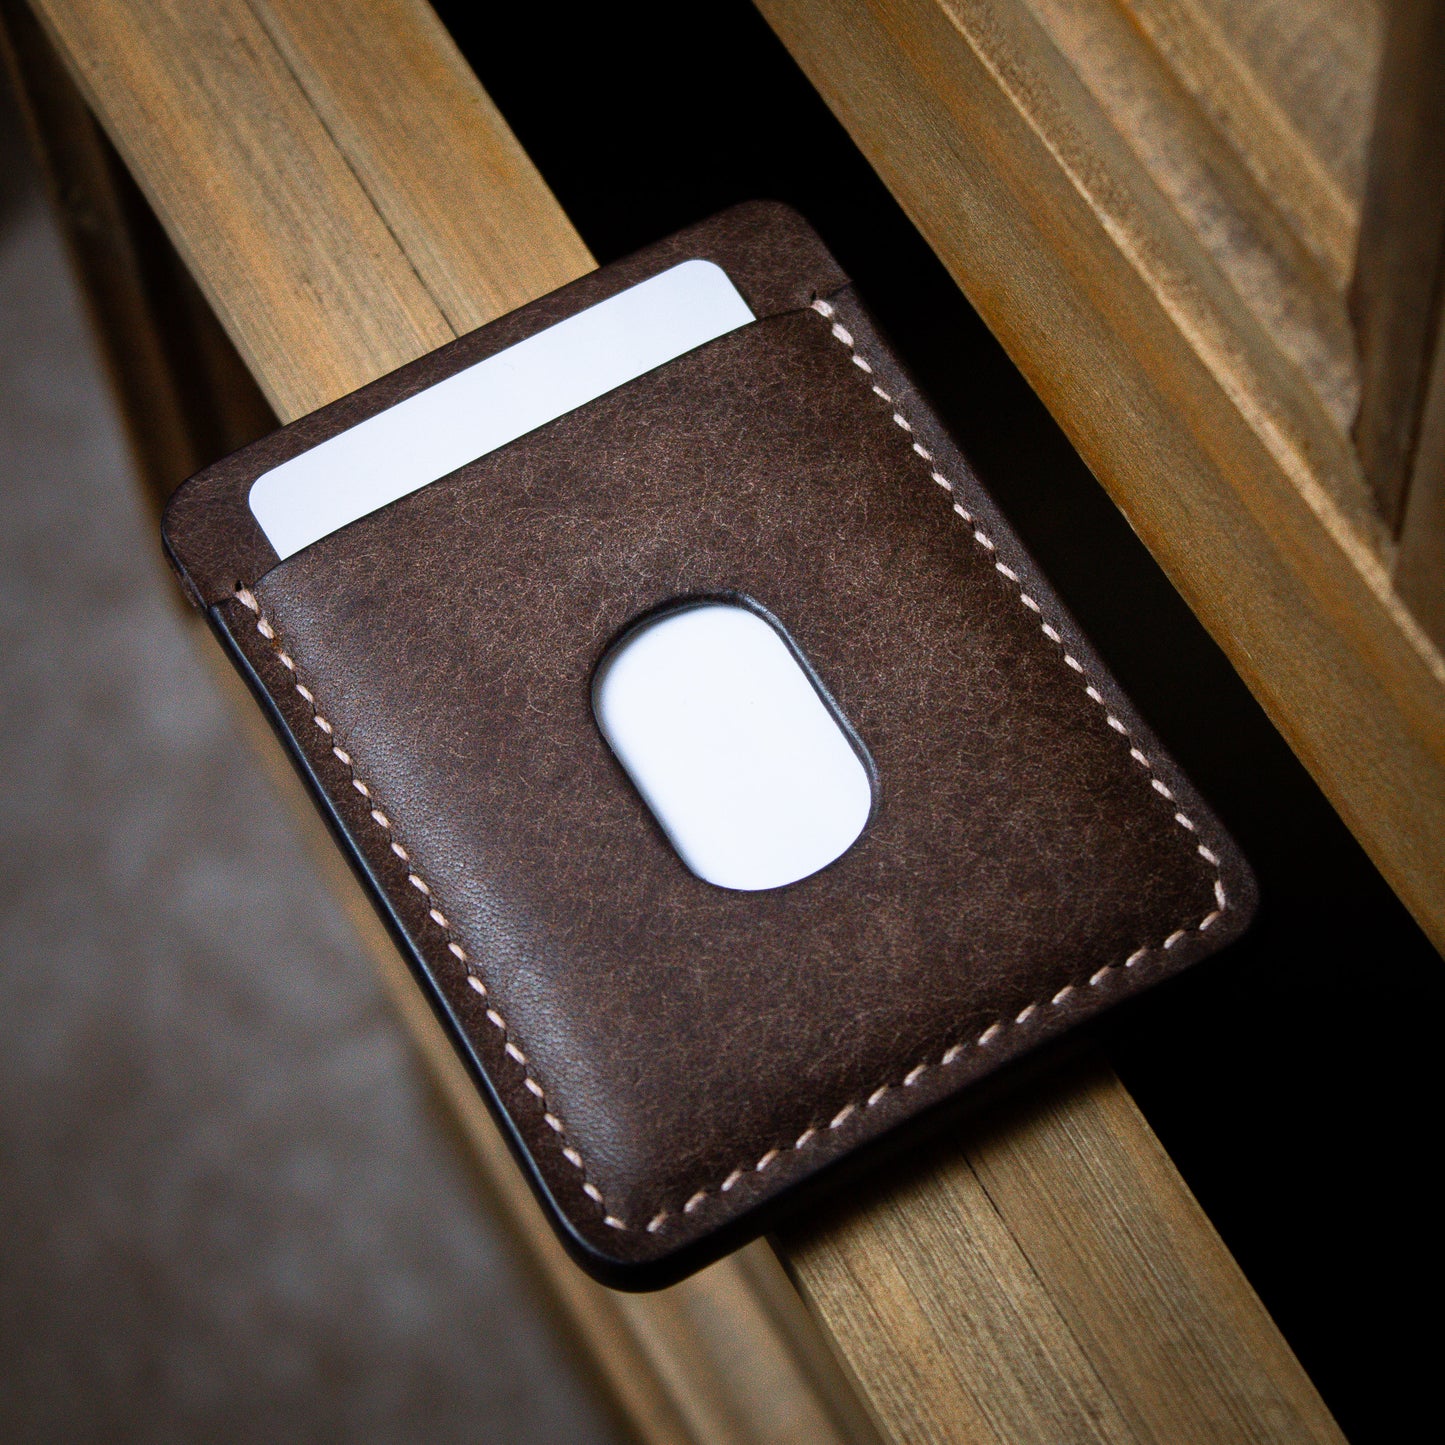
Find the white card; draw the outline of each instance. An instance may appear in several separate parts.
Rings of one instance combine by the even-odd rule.
[[[681,263],[461,371],[259,476],[249,491],[250,508],[281,560],[323,537],[689,351],[756,319],[723,270],[712,262],[695,259]]]

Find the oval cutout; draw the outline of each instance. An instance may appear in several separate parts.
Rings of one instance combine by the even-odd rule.
[[[600,729],[683,861],[698,877],[724,888],[752,891],[779,887],[806,878],[840,857],[860,835],[873,806],[871,775],[836,714],[779,630],[756,611],[732,603],[701,603],[663,614],[628,632],[604,659],[593,682],[593,709]]]

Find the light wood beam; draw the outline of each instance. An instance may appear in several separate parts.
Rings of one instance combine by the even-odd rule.
[[[1445,133],[1445,4],[1439,0],[1404,0],[1386,7],[1386,44],[1373,121],[1364,215],[1352,299],[1359,330],[1363,392],[1356,434],[1364,465],[1399,540],[1395,574],[1397,590],[1439,646],[1445,647],[1445,344]]]

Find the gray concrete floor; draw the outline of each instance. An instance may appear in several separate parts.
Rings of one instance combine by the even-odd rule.
[[[366,962],[223,708],[176,610],[152,522],[144,516],[55,233],[7,117],[0,116],[0,858],[0,1441],[606,1441],[617,1433],[477,1191]]]

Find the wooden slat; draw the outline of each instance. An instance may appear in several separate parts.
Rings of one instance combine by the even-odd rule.
[[[1167,205],[1036,16],[1047,0],[758,0],[761,9],[1009,352],[1095,473],[1437,947],[1445,943],[1445,663],[1393,589],[1388,543],[1346,438],[1298,396],[1255,318],[1219,284],[1219,273],[1179,214]]]
[[[1381,0],[1171,0],[1200,14],[1218,36],[1215,43],[1227,53],[1250,87],[1262,93],[1260,105],[1278,110],[1352,209],[1357,212],[1364,185],[1368,127],[1381,42]],[[1232,130],[1240,148],[1257,148],[1262,134],[1249,123],[1247,110]]]
[[[83,296],[139,476],[156,508],[176,485],[207,462],[258,437],[274,427],[274,419],[186,271],[162,237],[158,225],[23,0],[0,0],[0,41]]]
[[[1127,0],[1116,0],[1160,51],[1202,115],[1209,120],[1322,267],[1337,292],[1343,295],[1353,273],[1368,135],[1379,56],[1378,9],[1368,0]]]
[[[1445,648],[1445,344],[1445,147],[1445,5],[1439,0],[1403,0],[1388,8],[1387,37],[1370,151],[1370,172],[1352,300],[1359,324],[1363,393],[1356,433],[1364,464],[1390,522],[1400,529],[1395,581],[1401,595],[1440,647]]]
[[[1445,53],[1445,4],[1438,0],[1399,0],[1387,7],[1388,21],[1371,145],[1358,258],[1351,299],[1358,328],[1362,371],[1361,403],[1355,433],[1362,464],[1392,529],[1398,529],[1403,517],[1436,331],[1436,318],[1445,271]]]
[[[986,1124],[956,1157],[933,1162],[846,1212],[798,1227],[784,1243],[805,1295],[827,1322],[893,1438],[986,1441],[1135,1441],[1166,1445],[1214,1442],[1340,1441],[1338,1430],[1169,1161],[1149,1140],[1148,1129],[1117,1079],[1097,1061],[1049,1084]]]
[[[452,339],[454,332],[246,0],[210,0],[204,5],[172,4],[37,6],[96,112],[277,414],[293,419]],[[364,280],[365,306],[357,305],[358,282]]]
[[[1437,643],[1445,649],[1445,306],[1437,306],[1435,336],[1419,432],[1411,465],[1410,478],[1402,522],[1396,577],[1396,587]]]
[[[1041,0],[1027,9],[1037,26],[1033,40],[1052,45],[1073,72],[1065,81],[1076,97],[1067,121],[1085,141],[1106,135],[1112,144],[1098,158],[1108,165],[1111,188],[1128,202],[1152,237],[1176,229],[1191,240],[1196,255],[1178,254],[1168,260],[1156,243],[1150,262],[1168,265],[1199,294],[1200,325],[1225,325],[1239,335],[1258,334],[1252,346],[1235,346],[1234,366],[1255,389],[1297,394],[1298,425],[1329,434],[1339,452],[1358,403],[1354,344],[1341,285],[1280,212],[1277,193],[1266,190],[1181,83],[1176,54],[1150,43],[1140,16],[1158,17],[1145,0]],[[1273,179],[1302,168],[1298,151],[1281,158]],[[1064,88],[1042,68],[1037,79],[1056,97]],[[1015,49],[1025,51],[1032,27],[1015,27]]]
[[[897,1438],[1048,1440],[1094,1438],[1228,1439],[1239,1417],[1285,1441],[1335,1439],[1298,1367],[1203,1218],[1192,1206],[1149,1129],[1133,1109],[1099,1107],[1095,1093],[1075,1089],[1051,1097],[1050,1116],[1091,1171],[1089,1189],[1055,1202],[1057,1136],[1026,1131],[981,1164],[947,1152],[924,1162],[915,1184],[788,1237],[787,1252],[830,1336]],[[36,0],[102,118],[261,378],[289,416],[450,333],[446,307],[465,294],[513,295],[501,276],[519,252],[433,245],[426,260],[410,255],[447,179],[419,155],[413,169],[384,135],[397,100],[373,59],[447,42],[423,12],[400,2],[378,12],[395,34],[337,22],[338,6],[319,8],[280,40],[280,7],[266,4],[267,24],[251,23],[236,0],[220,0],[204,23],[163,0]],[[659,1297],[619,1299],[583,1280],[532,1222],[524,1230],[575,1318],[602,1337],[598,1353],[624,1395],[629,1370],[645,1376],[632,1418],[654,1438],[781,1439],[864,1439],[870,1428],[760,1246]],[[441,98],[437,113],[456,129],[412,131],[456,164],[508,165],[517,225],[529,237],[565,234],[552,201],[485,104],[457,105]],[[485,1160],[497,1154],[496,1134],[393,957],[400,1000]],[[1171,1369],[1187,1390],[1149,1378],[1150,1355],[1131,1360],[1131,1343],[1156,1335],[1175,1341]],[[439,75],[448,87],[468,84],[451,54],[414,63],[408,86]],[[516,1219],[535,1221],[514,1170],[498,1157],[495,1172]],[[290,222],[260,248],[261,276],[235,242],[272,218]],[[1045,1226],[1055,1209],[1080,1242],[1071,1252]],[[896,1402],[929,1401],[929,1436]],[[429,95],[411,89],[404,103],[427,115]],[[322,181],[337,186],[341,231]],[[567,249],[551,279],[580,261]],[[367,81],[329,74],[342,63]],[[295,127],[294,162],[284,138]],[[434,268],[454,268],[444,286]]]
[[[336,5],[319,25],[315,0],[257,0],[253,7],[411,265],[455,332],[467,332],[594,268],[591,257],[430,8],[407,0],[370,0],[364,5]]]

